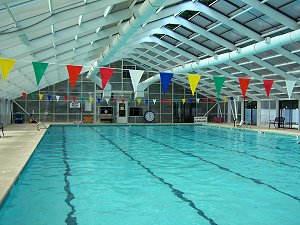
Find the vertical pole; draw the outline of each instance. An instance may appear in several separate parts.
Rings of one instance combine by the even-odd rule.
[[[94,89],[93,104],[93,123],[94,125],[97,121],[96,122],[97,118],[96,107],[97,107],[96,92],[96,83],[94,83]]]
[[[232,105],[231,106],[231,101],[230,99],[227,103],[227,123],[231,123],[231,115],[232,117],[231,113]],[[225,109],[224,110],[225,112]]]
[[[69,122],[69,100],[67,100],[67,122]],[[67,79],[67,96],[70,97],[70,94],[69,96],[70,93],[69,86],[69,82]]]
[[[174,102],[173,104],[174,100],[174,83],[172,80],[172,96],[171,101],[172,99],[171,108],[172,120],[172,124],[174,123],[173,119],[174,121],[174,112],[173,108],[174,108],[173,106]]]
[[[244,113],[245,107],[245,100],[243,101],[241,101],[241,119],[239,120],[244,120],[245,121]]]
[[[300,98],[298,101],[298,108],[297,106],[298,112],[298,119],[297,124],[298,122],[298,129],[300,132]]]
[[[261,100],[257,100],[257,126],[261,126]]]

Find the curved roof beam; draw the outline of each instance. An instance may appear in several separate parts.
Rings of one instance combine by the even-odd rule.
[[[105,65],[116,53],[131,37],[132,39],[132,35],[136,33],[139,28],[148,20],[151,15],[155,13],[158,8],[162,6],[162,4],[167,0],[146,0],[139,8],[136,16],[132,16],[130,20],[120,29],[119,34],[113,39],[111,43],[101,55],[89,72],[87,76],[88,78],[93,77],[99,72],[95,70],[95,67],[97,67]]]

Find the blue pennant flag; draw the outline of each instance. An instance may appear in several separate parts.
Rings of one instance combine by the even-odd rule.
[[[161,72],[160,73],[161,84],[163,89],[164,94],[166,94],[168,87],[170,82],[173,77],[173,73]]]
[[[52,96],[51,95],[47,95],[48,99],[48,101],[50,101]]]
[[[193,99],[190,98],[189,101],[190,105],[193,101]]]
[[[101,101],[101,98],[97,98],[98,103],[102,102]]]
[[[149,100],[147,99],[145,99],[145,103],[148,104]]]

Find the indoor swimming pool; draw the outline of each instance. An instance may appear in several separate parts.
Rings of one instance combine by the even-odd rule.
[[[62,224],[77,225],[192,225],[209,224],[232,225],[300,225],[300,146],[295,136],[280,135],[235,129],[214,127],[203,125],[171,125],[69,126],[55,125],[50,127],[38,146],[9,195],[0,208],[0,225],[57,225]]]

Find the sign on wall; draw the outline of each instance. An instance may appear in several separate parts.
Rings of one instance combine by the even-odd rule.
[[[70,104],[70,108],[80,108],[80,102],[78,101],[71,101]]]
[[[85,101],[85,111],[92,111],[92,103],[89,101]]]

